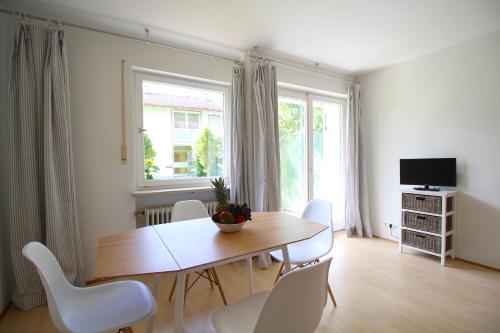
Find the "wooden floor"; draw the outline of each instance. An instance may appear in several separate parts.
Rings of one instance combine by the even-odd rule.
[[[399,254],[396,243],[376,238],[370,239],[346,238],[344,233],[336,233],[330,279],[338,305],[335,309],[330,301],[324,311],[322,320],[317,332],[385,332],[500,332],[500,273],[459,261],[450,261],[447,267],[440,266],[438,259],[422,254]],[[211,290],[207,281],[201,281],[188,294],[185,315],[186,332],[211,333],[210,314],[223,303],[216,289]],[[47,307],[45,306],[24,313],[12,307],[0,323],[0,332],[10,333],[23,332],[56,332],[49,318]],[[218,271],[229,303],[246,296],[248,292],[246,266],[244,261],[220,267]],[[174,304],[168,301],[168,292],[173,279],[173,275],[164,275],[162,279],[158,312],[155,323],[155,332],[172,332]],[[266,270],[255,269],[255,290],[263,290],[271,287],[278,267],[276,263]],[[146,332],[146,321],[134,327],[134,332]],[[141,280],[151,285],[149,277]]]

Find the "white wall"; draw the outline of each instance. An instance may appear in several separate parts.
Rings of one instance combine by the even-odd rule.
[[[459,194],[457,254],[461,258],[500,268],[500,148],[500,31],[492,33],[408,62],[375,72],[361,77],[363,92],[363,107],[366,127],[368,175],[369,179],[372,222],[377,235],[390,237],[383,223],[400,224],[399,197],[399,158],[412,157],[456,157],[458,165],[458,188]]]

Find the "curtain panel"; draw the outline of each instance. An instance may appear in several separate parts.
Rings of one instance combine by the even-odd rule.
[[[231,147],[231,200],[238,203],[248,203],[253,211],[280,211],[280,163],[279,146],[277,82],[276,69],[267,61],[254,61],[248,57],[244,65],[236,63],[233,69],[232,88]]]
[[[255,106],[253,110],[254,114],[253,129],[253,148],[254,192],[254,209],[257,211],[279,211],[281,198],[280,189],[280,161],[278,117],[278,96],[276,68],[267,61],[258,61],[253,74],[253,95]]]
[[[59,261],[68,280],[75,285],[84,285],[84,270],[76,208],[75,188],[71,139],[69,91],[66,52],[64,41],[64,32],[59,29],[32,24],[20,23],[16,33],[10,62],[8,92],[9,133],[8,154],[10,162],[9,169],[9,189],[10,242],[15,284],[13,301],[19,308],[27,310],[46,302],[44,291],[34,266],[22,256],[22,247],[30,241],[39,241],[46,244]]]
[[[346,165],[345,182],[345,222],[346,232],[348,236],[355,234],[361,237],[372,237],[372,232],[369,217],[369,210],[366,162],[364,156],[364,137],[361,104],[361,90],[359,82],[353,81],[348,84],[348,91],[346,117],[346,152],[345,161]]]
[[[245,70],[243,65],[239,63],[235,63],[233,70],[231,92],[231,155],[230,178],[231,189],[230,192],[231,201],[240,204],[246,203],[250,205],[250,176],[248,171],[249,165],[248,163],[250,159],[248,155],[248,151],[249,147],[246,143],[247,137],[247,131],[245,109],[245,86],[244,82],[245,78],[244,72]]]

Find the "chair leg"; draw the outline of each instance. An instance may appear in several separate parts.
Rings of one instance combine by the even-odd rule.
[[[214,287],[211,274],[209,269],[206,269],[205,271],[207,275],[211,289],[214,289]]]
[[[328,293],[333,303],[334,307],[338,306],[337,305],[336,301],[335,299],[331,288],[329,282],[327,282],[327,287]],[[319,257],[318,259],[315,260],[315,263],[319,263],[320,261]]]
[[[176,275],[170,292],[168,300],[171,301],[173,297],[177,282],[177,277]]]
[[[216,272],[215,268],[212,267],[211,270],[211,272],[215,279],[216,284],[218,287],[221,297],[223,301],[224,305],[227,305],[227,301],[222,288],[220,281]]]
[[[276,277],[274,283],[275,285],[281,276],[282,272],[284,268],[284,262],[282,263],[281,264]]]
[[[185,278],[185,282],[184,299],[184,306],[186,305],[187,301],[187,295],[189,287],[190,274],[188,273],[187,272]]]
[[[338,306],[337,305],[336,301],[333,294],[332,290],[328,282],[327,281],[328,292],[331,299],[333,303],[334,307]]]

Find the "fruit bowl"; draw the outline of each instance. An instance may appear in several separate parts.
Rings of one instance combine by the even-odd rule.
[[[218,204],[215,212],[212,216],[212,220],[222,232],[238,232],[248,220],[251,220],[251,210],[246,203],[238,204],[228,202],[229,190],[222,176],[211,181],[212,185],[212,189],[215,195]]]
[[[247,205],[245,204],[242,205],[228,204],[223,211],[218,211],[212,215],[212,220],[222,232],[234,232],[239,231],[248,220],[251,220],[251,212]]]
[[[229,224],[213,222],[222,232],[228,232],[228,233],[240,231],[247,221],[245,221],[245,222],[233,224]]]

